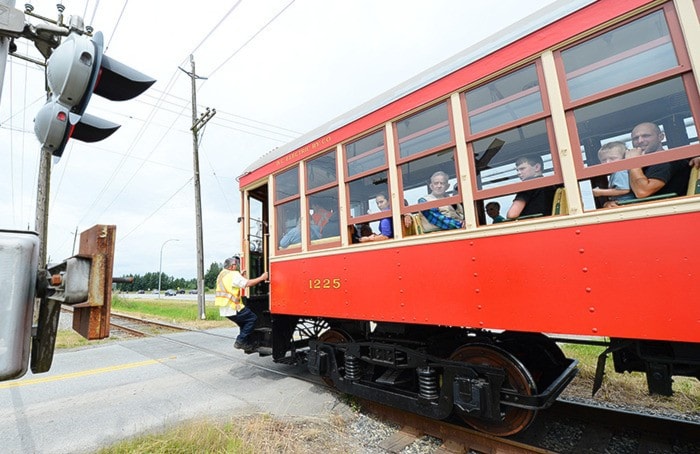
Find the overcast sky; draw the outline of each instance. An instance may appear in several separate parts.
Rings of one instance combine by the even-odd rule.
[[[197,80],[197,106],[200,114],[209,106],[217,111],[199,137],[205,268],[239,251],[240,198],[236,178],[255,159],[357,106],[553,2],[549,0],[292,0],[190,1],[172,0],[126,1],[64,0],[65,16],[76,15],[105,35],[106,54],[158,80],[156,84],[135,100],[117,103],[93,97],[86,112],[123,125],[111,138],[90,145],[71,140],[61,160],[52,167],[48,248],[49,260],[57,262],[73,255],[74,234],[97,224],[117,224],[117,240],[114,275],[157,273],[163,248],[162,272],[175,277],[197,277],[191,120],[191,78],[177,67],[190,71],[190,54],[194,56],[197,75],[208,79]],[[0,195],[0,229],[34,229],[39,146],[33,131],[33,118],[45,101],[43,68],[13,57],[8,61],[0,108]],[[56,19],[56,1],[33,0],[34,12]],[[18,53],[41,58],[31,42],[18,39]],[[25,2],[17,2],[16,8],[23,9]]]

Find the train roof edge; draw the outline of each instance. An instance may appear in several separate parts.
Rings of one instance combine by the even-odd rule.
[[[282,157],[347,124],[351,123],[416,91],[456,71],[533,33],[597,1],[597,0],[559,0],[542,8],[458,53],[349,111],[285,144],[268,152],[250,164],[237,179],[239,180],[246,175]]]

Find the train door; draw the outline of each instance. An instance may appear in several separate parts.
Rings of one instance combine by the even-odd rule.
[[[269,230],[267,184],[246,192],[245,214],[246,218],[243,224],[244,231],[242,248],[245,259],[245,268],[248,278],[254,278],[269,270]],[[258,352],[271,352],[272,338],[272,323],[270,311],[269,282],[262,282],[246,289],[246,306],[252,310],[257,316],[256,324],[250,340],[259,346]]]
[[[248,221],[243,228],[247,228],[244,238],[244,254],[247,258],[246,268],[248,277],[253,278],[258,276],[268,270],[269,262],[269,247],[268,243],[269,237],[267,184],[249,191],[247,203],[248,213]],[[258,295],[267,295],[269,292],[269,282],[263,282],[248,289],[249,296]]]

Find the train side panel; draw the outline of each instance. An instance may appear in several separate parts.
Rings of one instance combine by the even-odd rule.
[[[700,264],[700,248],[697,242],[697,227],[700,223],[700,212],[477,238],[435,236],[435,242],[368,250],[346,250],[330,255],[281,260],[271,263],[271,309],[273,313],[382,321],[568,334],[700,342],[700,308],[695,296]]]

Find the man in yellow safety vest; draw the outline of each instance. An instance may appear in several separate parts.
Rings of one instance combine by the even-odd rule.
[[[255,279],[246,279],[240,272],[240,257],[234,256],[225,260],[224,267],[217,277],[215,300],[215,305],[219,307],[220,315],[227,318],[238,325],[240,329],[239,333],[234,344],[234,348],[241,349],[246,353],[253,353],[257,347],[248,341],[248,337],[252,333],[257,317],[254,312],[245,306],[242,301],[242,289],[253,286],[268,279],[268,273],[265,272]]]

